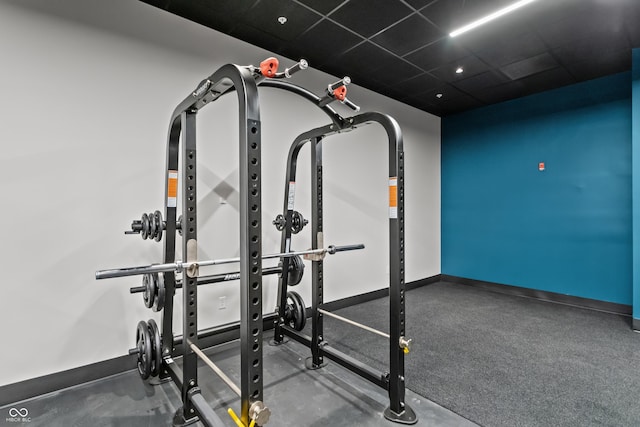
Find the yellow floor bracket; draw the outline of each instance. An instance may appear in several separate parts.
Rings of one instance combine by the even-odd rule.
[[[228,408],[228,413],[238,427],[246,427],[235,413],[232,408]],[[255,427],[255,419],[252,419],[252,420],[248,427]]]
[[[237,416],[233,410],[232,408],[228,408],[228,413],[233,420],[237,425],[239,427],[246,427]]]

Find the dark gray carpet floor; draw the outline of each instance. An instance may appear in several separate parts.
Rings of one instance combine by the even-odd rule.
[[[406,358],[406,382],[409,389],[483,426],[640,426],[640,335],[632,331],[627,317],[496,293],[463,285],[442,282],[407,291],[407,335],[414,340],[412,351]],[[382,370],[387,370],[388,348],[384,339],[325,316],[325,339],[334,346]],[[388,302],[386,298],[361,304],[337,311],[342,315],[384,331],[388,331]]]

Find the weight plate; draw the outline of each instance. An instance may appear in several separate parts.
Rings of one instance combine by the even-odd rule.
[[[156,293],[151,274],[144,274],[142,284],[145,288],[145,291],[143,293],[143,299],[145,307],[149,308],[153,307]]]
[[[149,213],[148,215],[150,226],[150,230],[149,237],[150,239],[154,239],[157,233],[157,225],[156,221],[155,216],[153,213]]]
[[[150,229],[149,218],[147,214],[143,213],[141,218],[142,226],[141,235],[143,239],[144,240],[145,240],[149,237]]]
[[[289,291],[287,294],[287,301],[288,299],[287,309],[285,314],[286,322],[290,327],[298,331],[300,331],[304,329],[306,322],[306,307],[302,298],[297,292]]]
[[[159,375],[161,367],[162,359],[162,345],[159,328],[154,319],[149,319],[147,323],[148,323],[149,331],[151,337],[152,351],[151,368],[150,375],[155,377]]]
[[[151,338],[148,325],[145,321],[140,321],[137,326],[136,337],[136,344],[138,352],[137,366],[139,374],[144,381],[149,378],[151,371],[151,360],[152,356],[151,343]]]
[[[305,264],[300,256],[297,255],[290,258],[290,264],[288,277],[287,284],[290,286],[294,286],[298,285],[301,281],[303,276]]]
[[[164,273],[152,273],[152,280],[154,283],[155,293],[155,297],[153,307],[153,311],[160,312],[164,307],[164,305],[166,292],[164,280]]]
[[[292,213],[291,222],[291,230],[293,234],[296,234],[300,232],[308,222],[309,221],[305,220],[301,213],[297,211],[293,211]]]
[[[282,214],[278,214],[275,219],[272,223],[277,227],[275,228],[279,231],[282,231],[284,228],[286,224],[286,222],[284,217]]]
[[[163,220],[161,212],[157,209],[154,213],[154,217],[157,224],[156,228],[157,230],[156,237],[155,235],[155,239],[158,243],[162,238],[164,225]]]

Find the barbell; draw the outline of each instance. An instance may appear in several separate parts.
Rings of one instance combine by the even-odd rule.
[[[173,272],[180,273],[186,269],[188,277],[197,277],[199,267],[209,266],[240,262],[241,258],[237,257],[235,258],[219,259],[183,262],[179,261],[173,263],[155,264],[140,266],[96,271],[95,276],[97,280],[104,279],[149,274],[147,273]],[[327,254],[334,254],[339,252],[364,249],[364,244],[349,245],[337,246],[331,245],[326,248],[312,249],[301,251],[286,252],[264,255],[260,259],[268,259],[289,257],[293,257],[301,255],[309,256],[313,256],[313,260],[321,259]]]

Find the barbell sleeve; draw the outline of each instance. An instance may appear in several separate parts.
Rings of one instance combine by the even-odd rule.
[[[356,244],[352,245],[345,245],[339,246],[331,245],[327,248],[327,252],[330,254],[334,254],[338,252],[339,252],[364,249],[364,244]]]

